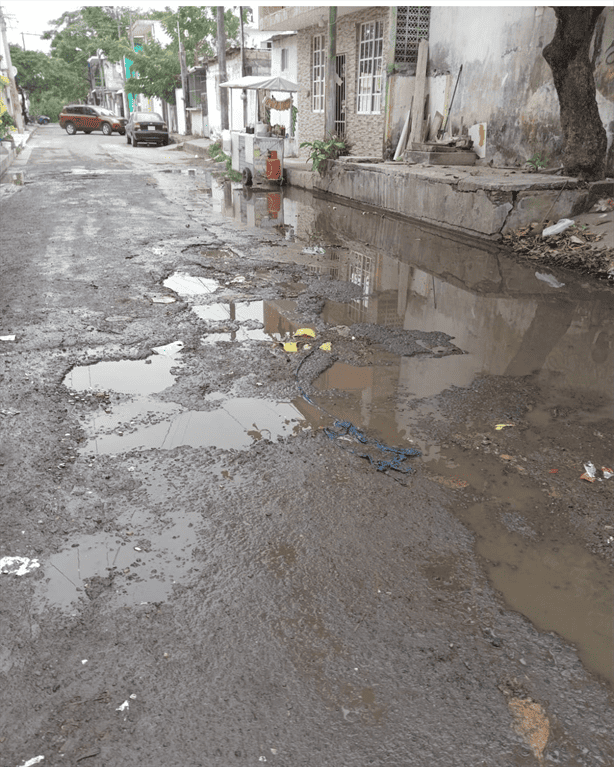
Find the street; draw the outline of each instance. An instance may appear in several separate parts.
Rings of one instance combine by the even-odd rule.
[[[465,242],[341,201],[286,187],[263,193],[221,183],[212,163],[172,147],[134,149],[121,135],[68,135],[54,124],[40,127],[4,180],[23,172],[24,185],[1,184],[2,234],[0,285],[0,457],[2,533],[0,541],[0,670],[4,702],[0,715],[0,767],[19,767],[40,756],[43,767],[225,767],[266,763],[283,767],[526,767],[549,764],[589,767],[614,764],[612,639],[614,539],[612,427],[614,308],[611,285],[561,270],[558,288],[490,246]],[[597,468],[594,483],[580,478],[588,461]]]

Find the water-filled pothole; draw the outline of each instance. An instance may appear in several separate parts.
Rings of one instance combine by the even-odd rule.
[[[204,399],[207,410],[187,410],[177,403],[162,401],[152,396],[173,385],[175,378],[169,370],[178,364],[173,351],[178,351],[169,344],[172,356],[154,355],[145,360],[129,360],[105,362],[75,368],[68,373],[64,380],[66,387],[79,391],[93,390],[111,392],[117,395],[131,395],[129,399],[111,400],[102,411],[98,411],[83,424],[91,434],[81,449],[81,453],[110,454],[124,453],[131,450],[170,449],[180,446],[245,449],[260,439],[274,440],[297,433],[306,427],[304,417],[291,403],[250,397],[227,397],[219,393],[208,394]]]

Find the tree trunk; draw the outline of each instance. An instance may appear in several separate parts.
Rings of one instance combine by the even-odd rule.
[[[564,141],[563,165],[565,174],[588,180],[597,180],[604,177],[607,136],[598,111],[592,65],[589,58],[589,50],[596,22],[605,7],[567,7],[553,7],[557,20],[557,25],[553,39],[543,50],[543,56],[551,68],[560,106],[560,117]]]

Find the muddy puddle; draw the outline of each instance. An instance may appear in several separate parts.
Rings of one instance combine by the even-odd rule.
[[[553,421],[551,404],[560,396],[573,400],[575,418],[586,423],[612,418],[612,394],[614,390],[614,306],[607,288],[593,279],[549,269],[535,270],[508,259],[494,248],[458,242],[418,228],[404,221],[289,187],[274,198],[228,186],[215,194],[219,211],[247,227],[275,228],[295,245],[279,249],[300,264],[308,253],[310,271],[361,286],[362,298],[346,303],[327,301],[321,317],[331,326],[371,323],[385,328],[445,332],[465,354],[443,357],[397,357],[395,361],[361,367],[338,361],[315,382],[311,396],[328,411],[390,445],[420,447],[423,457],[413,460],[445,486],[482,492],[487,500],[455,508],[455,512],[476,535],[476,548],[491,581],[511,607],[527,616],[541,630],[554,631],[575,644],[586,666],[614,683],[612,626],[614,617],[614,587],[608,567],[579,543],[546,529],[532,529],[533,520],[544,517],[548,495],[523,476],[522,457],[493,455],[467,458],[467,452],[426,439],[416,423],[427,418],[439,423],[444,416],[430,399],[453,389],[466,389],[481,376],[530,376],[545,395],[526,416],[529,427],[526,437],[530,445]],[[509,478],[509,458],[518,477]],[[304,412],[315,418],[308,405]]]
[[[152,396],[172,386],[175,380],[170,368],[178,366],[178,351],[170,345],[171,355],[155,354],[145,360],[129,360],[102,362],[75,368],[68,373],[63,382],[72,391],[102,393],[109,399],[104,408],[85,421],[84,425],[90,436],[79,450],[83,454],[115,454],[148,449],[171,449],[181,446],[245,449],[260,439],[273,440],[296,433],[306,427],[302,414],[290,403],[257,398],[241,397],[230,398],[220,393],[212,393],[204,397],[204,405],[210,409],[199,411],[188,410],[176,403],[163,401]]]

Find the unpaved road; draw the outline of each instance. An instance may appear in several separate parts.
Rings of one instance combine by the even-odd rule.
[[[421,400],[412,420],[415,445],[429,442],[456,458],[439,464],[408,456],[415,473],[384,472],[357,455],[365,445],[326,437],[327,412],[363,415],[370,404],[332,382],[328,395],[317,377],[333,365],[390,366],[419,357],[448,365],[468,358],[459,340],[435,327],[410,331],[372,326],[359,309],[365,286],[337,280],[312,267],[321,260],[276,230],[252,230],[221,213],[233,200],[206,196],[203,179],[186,171],[198,161],[172,150],[127,147],[122,137],[66,136],[56,125],[41,128],[20,160],[27,185],[2,189],[1,335],[16,339],[0,341],[1,558],[22,556],[25,573],[0,575],[0,667],[3,705],[0,711],[0,765],[196,767],[271,764],[293,767],[392,765],[396,767],[502,767],[613,764],[611,674],[606,656],[591,669],[570,643],[511,609],[495,586],[497,565],[487,532],[501,518],[544,560],[573,543],[589,556],[598,598],[607,600],[611,583],[614,481],[580,482],[582,460],[611,461],[611,405],[603,395],[552,394],[552,402],[525,368],[532,341],[515,356],[517,370]],[[303,326],[317,331],[311,352],[285,353],[273,337]],[[173,292],[164,282],[178,273],[202,278],[200,299]],[[391,432],[385,422],[397,397],[387,383],[380,388],[380,440]],[[353,307],[355,325],[348,329],[330,307]],[[595,303],[611,312],[611,297],[597,293]],[[599,364],[613,352],[607,335]],[[495,432],[493,424],[512,419],[513,426]],[[577,571],[563,577],[573,592]],[[153,347],[177,346],[152,358]],[[568,328],[574,314],[560,310]],[[117,361],[117,368],[86,365]],[[249,314],[265,300],[264,314]],[[551,466],[561,473],[543,481]],[[332,353],[316,348],[330,340]]]

